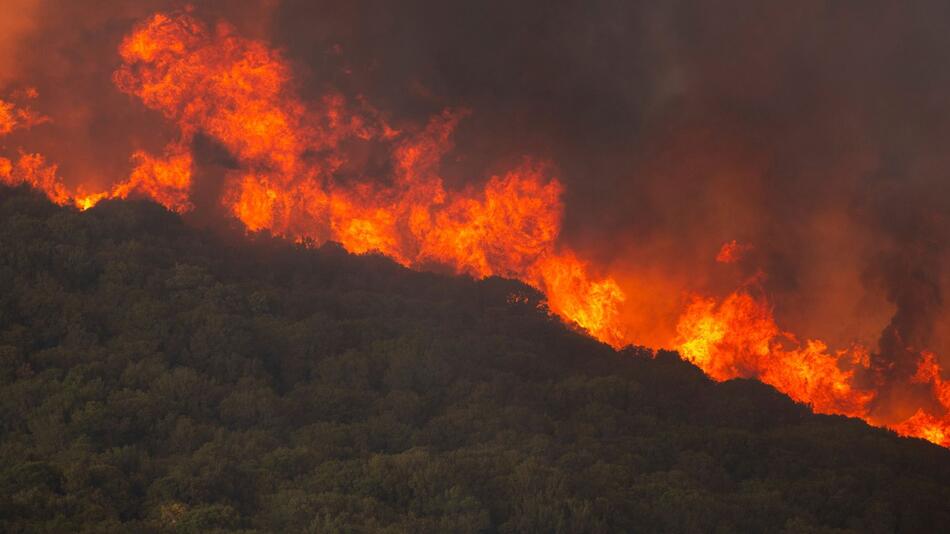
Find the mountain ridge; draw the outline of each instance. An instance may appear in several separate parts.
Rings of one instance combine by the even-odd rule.
[[[950,520],[950,451],[839,416],[815,415],[768,386],[747,379],[716,383],[673,353],[633,347],[617,351],[567,327],[543,309],[540,293],[518,282],[495,278],[480,280],[410,271],[381,256],[352,256],[337,245],[307,246],[268,236],[196,229],[154,203],[109,200],[85,212],[55,206],[27,189],[0,189],[0,383],[2,418],[0,524],[4,530],[225,531],[335,531],[604,532],[622,530],[670,532],[731,531],[844,532],[937,531]]]

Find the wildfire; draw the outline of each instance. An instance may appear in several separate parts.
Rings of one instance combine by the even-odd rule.
[[[550,165],[529,158],[504,173],[467,182],[483,184],[458,190],[447,188],[440,173],[441,161],[452,148],[452,134],[470,111],[449,109],[430,118],[424,128],[396,130],[386,122],[385,115],[361,99],[355,103],[331,91],[315,102],[304,102],[295,91],[288,62],[266,43],[242,37],[226,23],[210,27],[189,14],[157,14],[140,24],[122,42],[118,50],[122,63],[114,75],[115,86],[173,122],[179,132],[158,155],[142,151],[132,153],[130,174],[105,191],[68,187],[58,174],[58,168],[40,155],[22,151],[15,160],[0,157],[0,182],[10,185],[26,184],[43,191],[55,203],[86,209],[105,199],[144,196],[180,213],[192,210],[196,135],[205,136],[224,148],[235,161],[224,173],[221,204],[250,231],[265,230],[294,239],[338,242],[353,253],[379,252],[410,268],[440,265],[474,277],[501,276],[519,279],[545,293],[550,310],[617,348],[632,342],[622,314],[626,293],[613,277],[594,277],[590,264],[558,241],[561,229],[563,185],[555,178]],[[921,353],[918,371],[911,380],[935,400],[903,421],[878,421],[874,414],[879,378],[865,346],[833,351],[821,340],[800,340],[777,325],[767,300],[745,287],[719,301],[697,295],[683,310],[671,346],[717,381],[740,377],[757,378],[821,413],[852,415],[950,448],[950,388],[933,353]],[[387,149],[391,171],[385,175],[340,179],[349,162],[345,143],[374,142]],[[0,100],[0,136],[48,121],[25,107]],[[737,263],[753,245],[732,241],[723,245],[715,259],[722,263]]]
[[[563,207],[560,200],[563,187],[543,163],[527,160],[504,174],[488,178],[482,187],[455,191],[446,189],[438,172],[442,158],[452,147],[451,136],[467,110],[447,110],[431,119],[425,128],[412,134],[395,131],[367,104],[352,105],[335,92],[308,106],[293,92],[288,66],[280,54],[261,42],[242,38],[226,23],[210,28],[188,14],[159,14],[148,19],[123,40],[118,51],[123,63],[113,76],[116,86],[176,123],[180,134],[159,157],[140,151],[131,156],[135,166],[128,178],[104,192],[70,190],[40,156],[31,156],[0,174],[8,184],[27,183],[46,192],[53,201],[86,209],[104,199],[144,195],[179,213],[190,210],[194,137],[200,133],[221,144],[238,162],[225,177],[223,205],[251,231],[266,230],[295,239],[336,240],[353,253],[380,252],[411,268],[437,264],[477,277],[496,275],[521,279],[547,292],[551,310],[615,345],[624,343],[615,315],[625,295],[612,279],[592,280],[586,264],[571,251],[556,247]],[[347,161],[340,144],[348,140],[388,142],[394,175],[342,184],[335,175]]]
[[[855,369],[867,369],[869,365],[868,352],[862,347],[855,347],[848,351],[829,353],[826,344],[817,340],[808,340],[802,346],[791,333],[782,332],[776,324],[767,303],[742,291],[730,295],[718,305],[712,299],[696,298],[681,317],[677,329],[681,341],[678,347],[683,357],[700,367],[711,377],[721,381],[739,377],[756,378],[777,388],[796,400],[810,404],[816,412],[841,414],[867,418],[869,404],[874,398],[874,392],[855,385]]]
[[[933,400],[941,407],[937,414],[922,407],[910,418],[896,423],[881,421],[874,416],[873,407],[877,392],[867,384],[880,384],[879,371],[871,366],[868,349],[860,345],[830,353],[825,343],[819,340],[808,340],[803,344],[798,342],[794,335],[780,330],[766,301],[752,296],[747,290],[741,290],[731,294],[719,303],[710,298],[696,297],[680,318],[677,326],[678,338],[677,348],[682,356],[702,369],[715,380],[722,381],[737,378],[754,378],[773,386],[795,400],[807,404],[817,413],[838,414],[860,418],[879,426],[886,426],[905,436],[921,437],[939,445],[950,447],[950,383],[942,379],[940,366],[932,353],[920,352],[917,373],[911,378],[912,382],[928,386]]]

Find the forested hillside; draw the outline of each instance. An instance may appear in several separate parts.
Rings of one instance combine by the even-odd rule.
[[[268,237],[198,230],[155,204],[107,201],[86,212],[58,207],[27,190],[0,190],[0,532],[204,532],[216,530],[255,532],[938,532],[950,525],[950,451],[920,440],[904,439],[856,420],[815,415],[766,386],[750,381],[713,382],[674,354],[632,348],[618,352],[568,328],[545,312],[538,293],[519,283],[500,279],[476,280],[409,271],[379,256],[351,256],[337,246],[310,247]]]

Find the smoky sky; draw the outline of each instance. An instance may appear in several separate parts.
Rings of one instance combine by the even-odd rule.
[[[678,286],[706,289],[734,287],[737,280],[761,271],[780,320],[813,336],[831,337],[836,343],[879,341],[883,359],[899,358],[892,338],[899,332],[903,349],[946,349],[942,287],[946,282],[950,183],[946,156],[950,103],[950,4],[928,1],[899,6],[891,2],[664,2],[595,1],[411,2],[283,2],[275,14],[273,36],[297,62],[311,67],[308,88],[329,84],[366,94],[384,108],[412,118],[446,106],[466,106],[475,111],[456,137],[464,160],[446,171],[468,181],[527,153],[554,161],[567,188],[564,240],[601,264],[638,271],[663,269]],[[753,243],[755,252],[741,265],[728,270],[711,264],[716,248],[731,238]]]
[[[631,273],[630,280],[657,280],[639,301],[635,282],[630,301],[661,316],[687,290],[726,292],[760,271],[781,326],[842,345],[855,340],[880,344],[881,359],[899,358],[893,342],[950,353],[950,329],[943,300],[948,276],[950,98],[950,4],[942,1],[804,1],[646,2],[607,0],[445,2],[429,0],[196,2],[196,15],[211,21],[226,19],[248,35],[269,40],[292,62],[300,95],[315,99],[329,88],[370,101],[396,124],[417,123],[449,106],[472,110],[457,132],[455,149],[442,169],[450,187],[482,180],[527,156],[552,162],[566,188],[563,240],[606,273]],[[40,88],[43,109],[64,127],[57,135],[33,133],[17,140],[60,161],[64,173],[98,173],[107,182],[126,172],[131,148],[158,148],[175,134],[171,125],[110,85],[118,43],[135,21],[155,10],[182,6],[168,1],[78,3],[48,0],[33,5],[37,23],[19,42],[15,77]],[[755,246],[740,264],[724,266],[713,262],[718,247],[732,238]]]

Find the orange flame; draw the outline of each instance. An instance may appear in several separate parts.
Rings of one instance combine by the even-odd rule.
[[[418,134],[399,139],[400,133],[377,118],[374,109],[353,111],[341,95],[329,94],[317,105],[308,108],[292,92],[288,67],[279,54],[260,42],[244,39],[223,23],[212,30],[189,15],[156,14],[123,40],[119,51],[124,64],[115,74],[115,84],[178,124],[181,138],[170,142],[160,158],[139,150],[132,157],[135,166],[128,178],[106,191],[91,192],[67,187],[57,174],[57,168],[37,154],[23,154],[16,163],[0,158],[0,180],[9,185],[26,183],[45,192],[55,202],[87,209],[104,199],[144,195],[177,212],[189,211],[192,174],[191,144],[198,131],[218,141],[238,160],[240,170],[228,173],[223,203],[250,231],[267,230],[293,238],[334,239],[354,253],[378,251],[409,267],[443,264],[458,272],[480,277],[498,275],[519,278],[548,292],[550,309],[616,346],[624,342],[615,318],[624,294],[612,279],[591,281],[585,264],[569,250],[558,252],[555,245],[560,231],[562,185],[548,176],[544,165],[528,161],[501,176],[491,177],[481,190],[447,191],[437,171],[442,157],[451,147],[451,135],[466,111],[445,111]],[[339,142],[351,138],[393,141],[394,184],[385,188],[372,181],[346,185],[336,184],[333,175],[345,161]],[[32,115],[4,102],[0,103],[0,134],[39,123]]]
[[[722,263],[734,263],[742,259],[753,247],[751,244],[743,243],[739,243],[735,240],[733,240],[722,245],[722,246],[716,257],[716,261]]]
[[[57,174],[57,166],[53,164],[48,164],[43,156],[39,154],[32,154],[22,153],[15,163],[5,158],[0,158],[0,182],[12,186],[26,184],[43,191],[54,202],[60,204],[67,204],[73,196],[62,183]]]
[[[717,305],[713,299],[697,298],[688,306],[677,327],[680,338],[679,350],[683,357],[700,367],[711,377],[720,381],[739,377],[756,378],[775,387],[795,400],[807,403],[817,412],[842,414],[867,418],[869,403],[874,399],[874,392],[857,387],[854,382],[856,368],[867,368],[869,364],[868,352],[862,347],[830,354],[824,342],[810,339],[801,346],[794,337],[778,328],[766,303],[744,292],[735,292]],[[792,345],[786,350],[785,343]]]
[[[28,129],[39,124],[49,122],[49,118],[39,114],[28,107],[20,106],[8,101],[0,99],[0,136],[6,135],[17,129]],[[29,88],[15,94],[22,99],[35,99],[38,95],[35,89]]]
[[[265,43],[243,38],[225,23],[211,28],[189,14],[156,14],[138,26],[120,43],[121,66],[113,76],[116,86],[175,123],[180,131],[159,156],[135,151],[129,176],[105,191],[66,187],[55,167],[38,154],[21,153],[16,161],[0,157],[0,182],[12,185],[25,183],[45,192],[52,201],[87,209],[104,199],[144,195],[179,213],[193,209],[191,194],[194,162],[193,143],[199,133],[222,145],[236,162],[225,174],[221,202],[250,231],[265,230],[295,239],[319,242],[335,240],[354,253],[380,252],[409,267],[421,269],[437,264],[478,278],[496,275],[520,279],[545,293],[550,310],[616,348],[632,342],[622,310],[627,294],[612,277],[594,278],[589,264],[558,242],[561,228],[563,187],[545,163],[526,159],[520,165],[462,190],[447,189],[439,172],[442,159],[452,148],[452,135],[468,110],[445,110],[419,131],[393,129],[366,101],[352,102],[333,92],[312,103],[304,103],[294,91],[287,61]],[[832,352],[821,340],[800,341],[777,326],[768,302],[742,288],[721,301],[695,296],[679,318],[673,343],[683,356],[718,381],[740,377],[757,378],[821,413],[848,415],[950,447],[950,383],[944,381],[935,355],[923,352],[914,382],[928,388],[934,401],[901,422],[882,422],[874,418],[874,402],[879,400],[867,348],[859,346]],[[348,162],[344,142],[376,142],[389,149],[392,175],[339,179]],[[0,100],[0,135],[41,124],[45,119],[21,107]],[[740,260],[753,246],[732,241],[723,246],[715,259],[726,264]]]
[[[238,160],[240,169],[228,175],[224,204],[250,231],[265,229],[294,238],[333,239],[354,253],[378,251],[411,268],[437,263],[477,277],[498,275],[522,279],[549,293],[549,304],[555,312],[619,344],[621,339],[612,321],[624,296],[613,280],[591,281],[585,266],[569,251],[557,253],[555,245],[560,230],[562,185],[546,175],[546,166],[529,161],[501,176],[491,177],[481,190],[447,191],[438,172],[441,159],[451,148],[451,135],[467,111],[445,111],[414,136],[402,136],[383,122],[372,109],[352,110],[341,95],[330,94],[315,106],[305,106],[291,90],[289,70],[280,55],[262,43],[241,38],[224,24],[212,31],[190,16],[157,14],[124,40],[119,50],[124,63],[114,76],[118,86],[178,123],[181,133],[179,152],[199,130],[222,144]],[[351,139],[394,141],[391,152],[395,173],[390,187],[369,180],[355,184],[338,184],[333,175],[346,161],[339,143]],[[183,195],[173,201],[144,186],[142,190],[175,210],[187,207]],[[186,191],[188,179],[160,181],[169,193]],[[144,169],[142,176],[158,175],[157,169]]]
[[[821,340],[808,340],[801,345],[792,334],[780,330],[766,301],[740,289],[717,304],[715,299],[696,297],[679,319],[677,348],[683,357],[703,369],[710,377],[720,381],[736,378],[754,378],[771,385],[795,400],[810,405],[815,412],[859,417],[879,426],[886,426],[905,436],[921,437],[939,445],[950,447],[950,383],[941,379],[941,369],[932,353],[921,353],[918,372],[911,380],[930,385],[933,397],[942,408],[939,413],[933,413],[922,407],[911,417],[903,421],[889,424],[874,417],[872,407],[877,392],[858,381],[859,373],[873,375],[868,350],[861,345],[831,353]]]
[[[910,418],[894,426],[894,430],[903,435],[921,437],[935,443],[950,447],[950,382],[942,379],[942,370],[933,353],[922,352],[916,373],[911,380],[916,383],[928,385],[933,397],[942,409],[942,415],[929,412],[923,408],[919,408]]]
[[[13,131],[17,124],[17,120],[13,104],[0,100],[0,135],[6,135]]]

